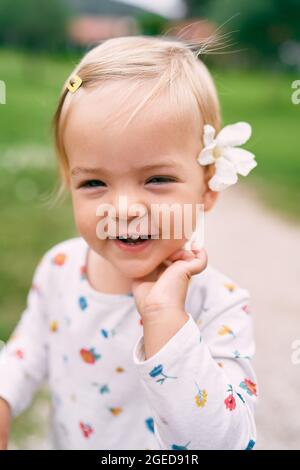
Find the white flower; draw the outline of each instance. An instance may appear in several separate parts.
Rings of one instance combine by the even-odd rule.
[[[204,126],[204,137],[203,135],[204,146],[198,157],[198,162],[202,165],[215,164],[215,173],[208,183],[209,188],[214,191],[220,191],[237,182],[238,179],[237,174],[245,176],[257,165],[254,154],[244,149],[235,147],[245,143],[251,137],[251,126],[246,122],[239,122],[234,124],[225,126],[215,137],[216,132],[215,128],[208,124]]]

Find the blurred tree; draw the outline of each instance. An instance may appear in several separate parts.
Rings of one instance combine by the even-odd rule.
[[[140,13],[136,15],[136,19],[139,25],[140,31],[141,29],[141,34],[148,35],[158,35],[162,33],[166,28],[167,23],[168,25],[168,20],[160,15],[154,13],[144,12],[145,13]]]
[[[207,12],[211,2],[211,0],[185,0],[185,3],[187,8],[186,12],[186,16],[187,18],[196,17],[202,17],[207,15]]]
[[[57,50],[66,44],[66,21],[68,17],[69,10],[63,0],[0,0],[0,44],[11,45],[28,48],[36,50]]]
[[[208,12],[209,18],[214,20],[220,24],[227,22],[223,29],[234,31],[234,40],[241,46],[247,46],[248,50],[253,52],[252,57],[261,60],[263,59],[268,62],[273,62],[279,60],[279,54],[280,46],[284,43],[291,40],[300,41],[300,0],[254,0],[241,2],[240,0],[212,0]]]

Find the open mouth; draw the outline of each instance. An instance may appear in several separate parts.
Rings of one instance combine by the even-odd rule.
[[[113,237],[108,237],[113,240],[118,240],[125,244],[130,245],[136,245],[141,244],[148,240],[152,239],[156,239],[150,236],[152,235],[140,235],[142,236],[129,237],[125,236]]]

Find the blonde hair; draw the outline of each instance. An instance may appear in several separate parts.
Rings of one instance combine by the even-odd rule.
[[[194,43],[186,43],[176,39],[162,37],[137,36],[110,38],[88,51],[66,80],[64,84],[53,120],[54,135],[56,154],[58,158],[59,170],[61,184],[57,194],[58,198],[62,195],[69,186],[69,169],[68,160],[63,143],[63,135],[70,105],[75,95],[85,88],[98,87],[103,83],[114,80],[127,80],[142,87],[145,81],[153,80],[154,85],[149,94],[136,106],[125,125],[126,126],[148,102],[160,93],[166,90],[170,92],[170,96],[175,99],[177,107],[191,116],[198,112],[204,124],[212,124],[219,132],[221,125],[220,108],[217,94],[213,80],[205,64],[198,58],[207,45],[207,41],[193,52]],[[77,74],[82,80],[81,86],[73,95],[67,88],[67,84]],[[203,129],[199,129],[199,142],[202,136]]]

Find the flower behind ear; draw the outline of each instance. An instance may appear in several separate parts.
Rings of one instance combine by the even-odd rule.
[[[251,137],[251,127],[249,123],[245,122],[239,122],[224,127],[215,137],[216,131],[214,127],[208,124],[204,125],[204,133],[203,138],[204,146],[198,157],[199,164],[204,165],[215,164],[215,172],[213,176],[208,182],[209,188],[214,191],[220,191],[237,182],[238,179],[237,174],[245,176],[257,165],[254,154],[237,146],[244,144]]]

